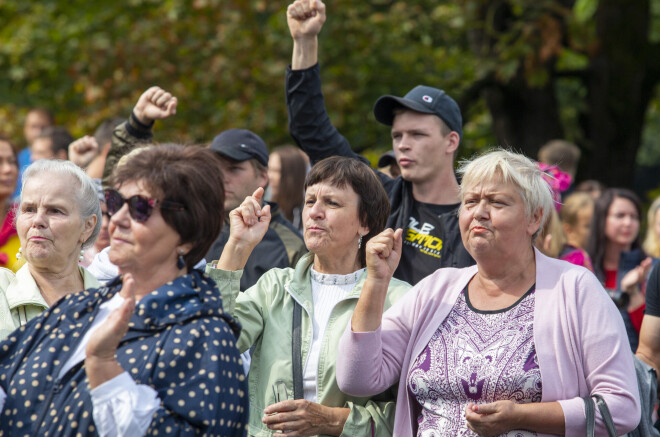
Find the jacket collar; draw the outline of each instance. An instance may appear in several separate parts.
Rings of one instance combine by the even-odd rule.
[[[295,267],[293,275],[285,285],[285,288],[292,296],[295,299],[308,310],[312,308],[311,277],[311,269],[314,259],[314,253],[306,253],[298,262]],[[362,289],[366,278],[367,273],[365,269],[352,290],[346,297],[347,299],[354,298],[359,298]]]
[[[34,305],[47,310],[48,306],[43,298],[36,282],[30,272],[26,262],[17,272],[14,279],[13,279],[5,292],[10,309],[28,305]],[[99,287],[100,284],[93,275],[84,268],[79,266],[79,270],[83,278],[83,289]],[[82,290],[72,290],[73,293]]]
[[[190,273],[181,276],[172,281],[165,284],[142,298],[137,304],[133,315],[130,320],[129,325],[131,331],[137,331],[137,335],[143,335],[144,331],[159,331],[169,325],[180,324],[195,318],[215,316],[225,318],[237,337],[240,332],[240,327],[231,317],[223,313],[220,293],[214,282],[201,272],[193,269]],[[104,299],[108,299],[121,290],[122,284],[122,277],[117,277],[107,285],[107,295]]]
[[[41,294],[36,282],[29,271],[28,265],[24,264],[16,273],[15,277],[11,282],[5,292],[10,309],[13,309],[21,306],[32,305],[38,306],[47,310],[48,306]]]

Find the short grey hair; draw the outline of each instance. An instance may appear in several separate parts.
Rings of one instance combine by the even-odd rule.
[[[511,184],[517,188],[523,200],[526,215],[529,220],[536,211],[542,210],[542,216],[539,229],[532,237],[532,241],[544,226],[554,207],[554,203],[550,186],[543,177],[544,173],[540,170],[535,162],[524,155],[501,149],[496,149],[485,153],[469,161],[461,162],[458,172],[462,177],[460,188],[460,195],[462,203],[467,189],[484,182],[498,181],[507,184]]]
[[[78,181],[79,185],[78,190],[72,190],[75,194],[75,200],[77,203],[80,216],[83,222],[94,215],[97,217],[96,225],[91,235],[82,245],[83,250],[93,245],[100,231],[102,222],[102,213],[96,187],[92,178],[89,177],[81,168],[69,161],[53,159],[42,159],[36,161],[28,166],[24,172],[22,178],[21,193],[19,205],[23,200],[23,190],[30,179],[49,173],[64,176],[69,176]],[[17,210],[17,217],[21,212],[20,206]]]

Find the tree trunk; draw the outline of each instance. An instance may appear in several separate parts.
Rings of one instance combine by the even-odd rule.
[[[557,103],[552,82],[541,88],[530,88],[523,79],[517,79],[507,84],[489,88],[483,93],[490,111],[493,122],[493,129],[500,146],[521,152],[535,160],[540,146],[553,139],[563,138],[563,131],[559,117]]]
[[[584,140],[579,145],[583,152],[577,180],[597,179],[609,186],[632,187],[637,152],[640,145],[646,111],[660,74],[660,50],[649,42],[649,0],[599,0],[595,17],[597,46],[591,50],[589,67],[580,77],[587,89],[586,111],[579,116]],[[515,78],[505,83],[493,81],[482,88],[482,95],[485,99],[493,120],[493,130],[500,145],[520,151],[536,159],[538,148],[551,139],[562,138],[563,133],[553,79],[554,59],[547,59],[546,66],[551,79],[542,87],[530,87],[524,77],[523,60]],[[493,29],[504,33],[509,27],[513,18],[506,0],[494,0],[482,3],[476,15]],[[496,56],[492,49],[496,40],[478,28],[470,33],[470,42],[473,48],[486,56]],[[557,1],[565,7],[571,7],[572,1]]]
[[[640,145],[645,114],[652,94],[655,81],[649,75],[651,64],[658,61],[649,57],[651,49],[648,39],[649,13],[649,0],[600,0],[596,18],[596,25],[599,43],[598,53],[592,58],[586,83],[588,91],[588,113],[583,116],[583,125],[588,143],[584,145],[585,152],[581,164],[582,179],[599,179],[609,186],[632,187],[636,156]]]

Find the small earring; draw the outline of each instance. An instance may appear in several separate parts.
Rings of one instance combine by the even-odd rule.
[[[363,236],[361,235],[360,234],[358,241],[358,249],[360,249],[362,245],[362,240]]]
[[[78,257],[79,262],[82,262],[84,259],[84,250],[81,250],[80,252],[79,259]]]
[[[184,253],[181,249],[178,256],[176,265],[179,270],[183,269],[186,266],[185,261],[183,257],[183,253]]]
[[[19,247],[18,251],[16,255],[16,259],[19,260],[22,258],[22,247]]]

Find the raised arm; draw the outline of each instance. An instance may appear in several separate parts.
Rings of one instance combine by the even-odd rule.
[[[309,68],[315,65],[318,61],[318,36],[326,19],[325,6],[321,0],[297,0],[288,7],[287,12],[287,22],[293,41],[293,53],[291,66],[293,70],[301,70]]]
[[[121,124],[114,130],[110,149],[106,158],[103,174],[103,184],[107,187],[109,177],[120,159],[141,144],[149,143],[153,137],[151,130],[155,120],[163,120],[175,114],[178,101],[172,94],[158,87],[154,86],[145,91],[140,97],[127,122]]]
[[[217,265],[218,269],[233,271],[243,269],[250,255],[257,244],[261,241],[268,229],[271,217],[269,205],[262,207],[261,202],[264,192],[264,188],[260,187],[250,196],[246,197],[239,207],[231,211],[229,215],[230,225],[230,235],[228,240],[224,247],[220,258]]]
[[[294,42],[291,68],[287,68],[286,87],[286,94],[290,133],[298,145],[309,155],[312,165],[325,158],[336,155],[356,158],[368,163],[366,159],[353,152],[349,143],[332,124],[327,113],[321,88],[320,69],[318,63],[318,36],[326,19],[325,6],[321,0],[297,0],[287,8],[287,22]]]
[[[246,263],[250,255],[256,246],[262,239],[267,231],[271,218],[269,205],[261,207],[264,190],[260,186],[254,193],[243,201],[240,206],[230,212],[229,216],[230,224],[230,235],[224,247],[217,265],[208,264],[205,271],[217,284],[222,296],[224,310],[239,319],[242,315],[236,313],[236,300],[240,292],[240,280]],[[244,341],[246,337],[245,329],[241,337]],[[247,347],[251,346],[251,342]]]
[[[71,143],[68,148],[68,154],[69,160],[81,168],[85,169],[100,152],[99,146],[96,140],[93,136],[86,135]]]
[[[402,230],[387,229],[368,241],[366,251],[367,277],[351,320],[340,340],[339,348],[344,353],[337,355],[337,384],[343,392],[356,396],[372,396],[385,390],[399,380],[406,348],[410,340],[410,333],[414,322],[411,316],[416,304],[416,287],[391,307],[383,317],[383,310],[387,291],[391,278],[400,258],[402,241]]]
[[[367,276],[364,286],[351,320],[351,328],[353,332],[366,332],[375,331],[381,324],[385,301],[389,284],[400,260],[402,245],[402,230],[388,229],[368,241],[366,250]]]

